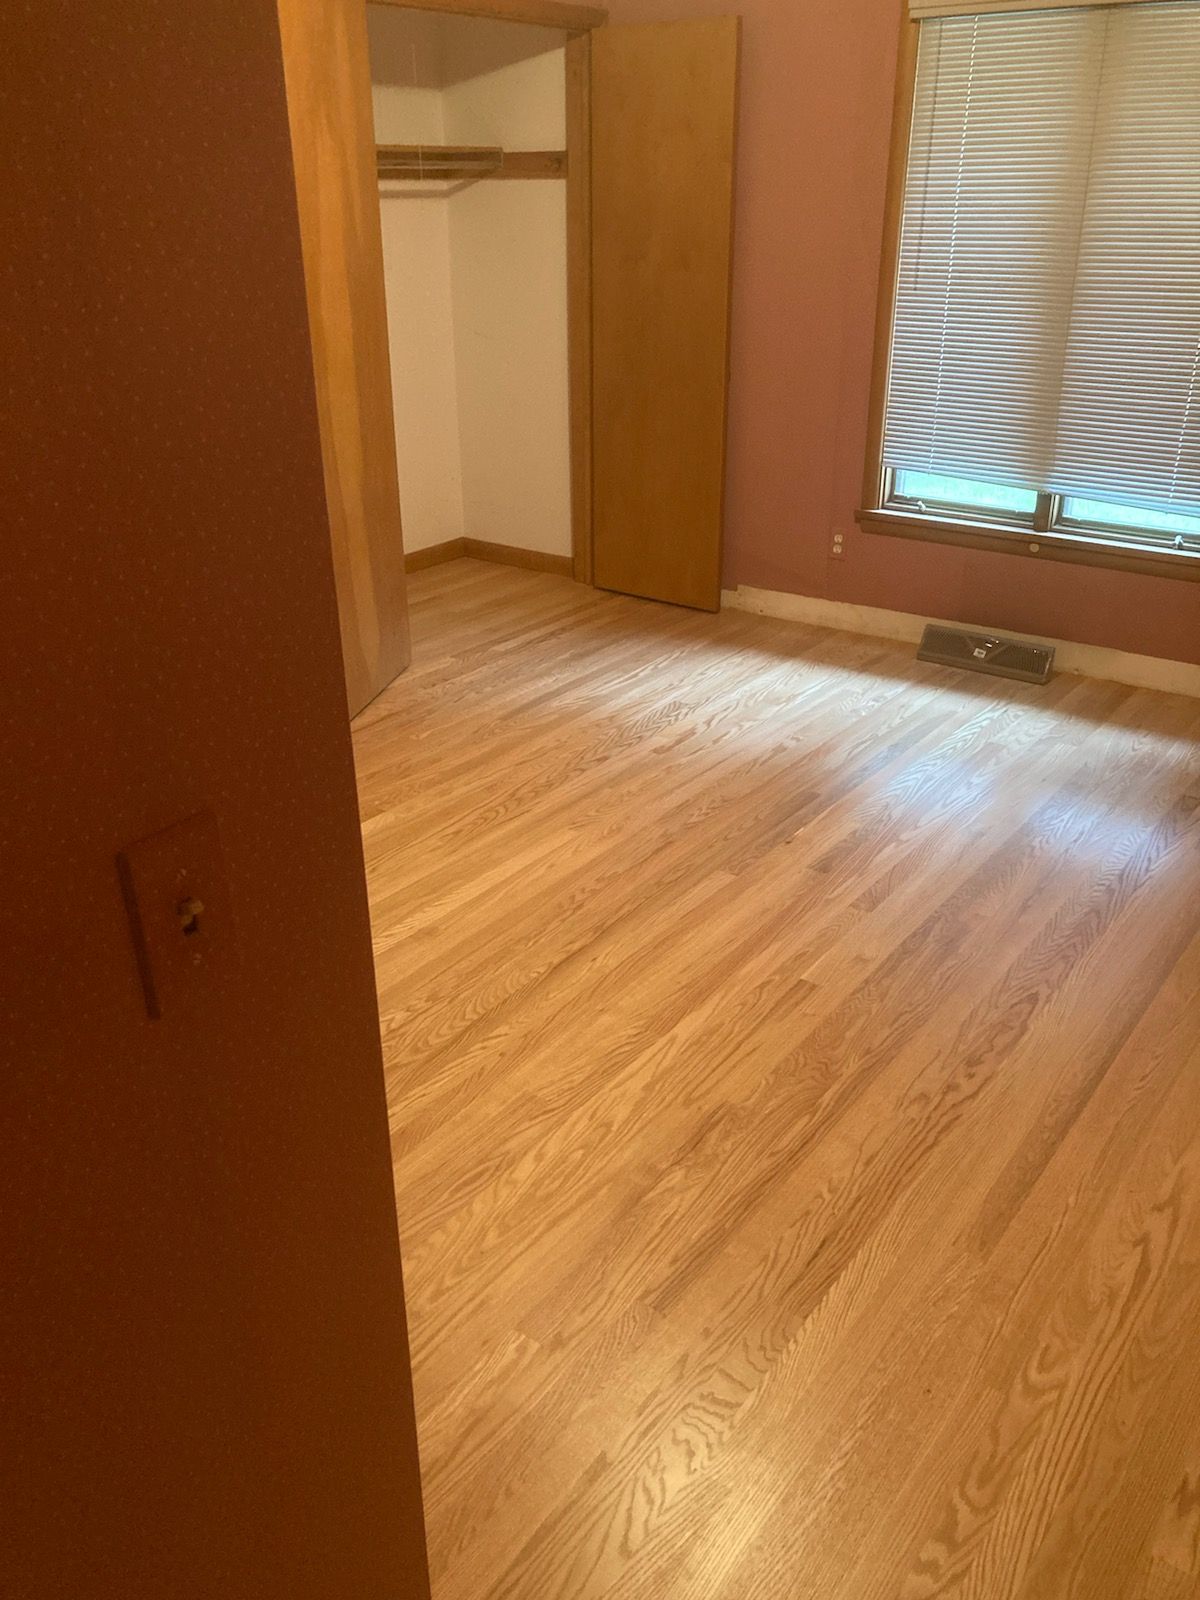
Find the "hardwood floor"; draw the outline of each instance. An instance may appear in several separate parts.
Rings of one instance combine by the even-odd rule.
[[[736,614],[709,617],[600,594],[563,579],[462,561],[411,578],[415,666],[355,724],[436,1600],[1184,1600],[1200,1583],[1200,702],[1064,675],[1042,690],[918,664],[906,647]]]

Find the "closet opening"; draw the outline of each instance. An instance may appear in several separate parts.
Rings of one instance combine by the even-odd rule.
[[[588,576],[577,556],[580,487],[573,498],[571,362],[569,304],[568,33],[560,29],[372,4],[367,11],[397,464],[407,568],[414,571],[465,555],[569,575]]]
[[[719,610],[729,361],[731,240],[740,23],[731,17],[611,26],[603,9],[553,0],[390,0],[358,6],[338,0],[278,0],[348,705],[353,717],[402,675],[411,658],[405,570],[468,554],[560,573],[606,590],[703,610]]]

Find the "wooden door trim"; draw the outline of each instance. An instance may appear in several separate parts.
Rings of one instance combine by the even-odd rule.
[[[591,124],[591,36],[585,33],[569,40],[566,47],[567,213],[568,379],[569,383],[573,574],[577,582],[592,585],[594,578],[593,504],[592,329]]]
[[[375,146],[366,18],[339,0],[278,0],[277,11],[292,151],[330,529],[349,713],[354,716],[408,668],[411,658],[388,337],[382,234],[375,169]]]
[[[493,20],[563,29],[573,34],[583,33],[608,22],[608,10],[595,6],[566,3],[562,0],[370,0],[370,2],[400,8],[449,13]]]

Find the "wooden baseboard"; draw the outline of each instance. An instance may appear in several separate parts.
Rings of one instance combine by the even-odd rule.
[[[1007,633],[1012,631],[994,619],[988,623],[937,618],[742,586],[722,594],[723,606],[760,615],[905,642],[919,641],[928,623],[989,633],[998,628]],[[1038,638],[1016,632],[1013,636],[1056,647],[1056,670],[1172,693],[1200,697],[1200,665],[1122,652],[1115,649],[1048,638]]]
[[[423,549],[406,553],[405,560],[405,568],[407,572],[416,572],[461,558],[466,554],[466,541],[462,538],[457,538]]]
[[[574,565],[572,556],[553,554],[468,538],[457,538],[405,555],[406,572],[417,572],[464,557],[565,576],[574,576]]]
[[[565,576],[573,576],[573,561],[571,556],[546,553],[497,543],[468,538],[463,541],[465,547],[464,554],[476,559]]]

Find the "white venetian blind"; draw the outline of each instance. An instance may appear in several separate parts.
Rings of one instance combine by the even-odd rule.
[[[1173,510],[1200,512],[1200,2],[1172,0],[1100,9],[1011,10],[922,22],[899,264],[884,450],[886,466]]]
[[[1057,492],[1193,514],[1200,512],[1200,4],[1131,6],[1111,15],[1094,123],[1087,200],[1081,234],[1053,469],[1046,485]]]

